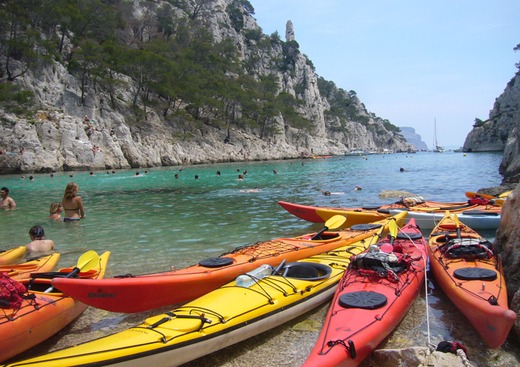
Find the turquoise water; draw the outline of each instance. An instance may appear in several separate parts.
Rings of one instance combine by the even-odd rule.
[[[480,188],[498,185],[502,179],[497,171],[502,155],[491,153],[468,154],[456,153],[420,153],[416,154],[402,154],[337,157],[326,159],[274,161],[178,167],[141,170],[96,171],[93,176],[86,172],[58,173],[52,179],[49,174],[33,174],[35,180],[21,179],[21,175],[1,176],[0,186],[7,186],[17,203],[17,210],[9,212],[0,212],[0,248],[8,248],[27,243],[29,239],[28,230],[32,225],[41,224],[45,229],[47,237],[54,240],[59,250],[66,253],[60,262],[75,261],[82,251],[93,249],[99,252],[109,249],[112,253],[110,267],[111,274],[156,272],[182,267],[198,262],[201,258],[215,256],[241,245],[281,236],[289,236],[315,230],[319,225],[308,223],[290,215],[277,204],[278,200],[321,206],[356,206],[387,203],[397,199],[379,199],[379,193],[385,190],[405,190],[432,200],[445,201],[465,201],[464,191],[476,191]],[[84,202],[87,218],[79,223],[60,223],[47,220],[49,206],[52,201],[60,201],[68,181],[77,181]],[[320,189],[343,194],[322,195]],[[238,180],[238,174],[245,171],[244,180]],[[352,191],[357,184],[362,190]]]
[[[280,200],[310,205],[329,206],[356,206],[389,203],[398,199],[380,199],[379,194],[385,190],[404,190],[436,201],[466,201],[465,192],[498,185],[502,182],[498,170],[502,155],[494,153],[445,153],[441,154],[425,153],[336,157],[328,159],[272,161],[148,169],[147,174],[141,169],[96,172],[92,177],[88,172],[58,173],[52,179],[49,174],[35,174],[33,181],[21,179],[21,175],[0,176],[0,187],[7,186],[18,205],[16,211],[0,212],[0,249],[28,243],[28,229],[35,224],[43,224],[48,238],[53,239],[62,255],[60,266],[75,264],[79,256],[87,250],[111,251],[108,276],[131,273],[138,274],[168,270],[194,264],[203,258],[217,256],[239,246],[277,237],[297,235],[319,229],[321,225],[308,223],[287,213],[276,202]],[[327,304],[316,310],[272,331],[193,362],[187,366],[299,366],[311,350],[327,311]],[[461,340],[468,348],[470,360],[477,360],[479,365],[508,366],[518,363],[518,351],[506,345],[499,352],[487,350],[459,313],[438,288],[434,288],[429,298],[431,339],[435,343],[444,340]],[[124,329],[139,323],[146,317],[166,311],[169,307],[133,315],[118,314],[90,308],[74,323],[54,337],[20,357],[40,354]],[[427,346],[425,296],[423,292],[400,326],[386,344],[387,348],[410,346]],[[61,200],[65,186],[71,180],[78,182],[88,218],[78,223],[60,223],[47,220],[50,202]],[[320,190],[327,190],[338,194],[323,196]],[[239,182],[237,174],[245,172],[245,179]],[[363,187],[359,192],[353,190],[356,185]]]

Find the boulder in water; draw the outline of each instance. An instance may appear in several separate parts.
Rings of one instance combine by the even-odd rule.
[[[384,190],[379,195],[380,198],[396,198],[412,196],[416,196],[416,195],[409,192],[404,191]]]

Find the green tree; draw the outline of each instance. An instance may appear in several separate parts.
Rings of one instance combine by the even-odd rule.
[[[514,51],[519,51],[520,49],[520,43],[518,44],[514,47]],[[515,66],[520,69],[520,62],[518,63],[516,63]]]
[[[37,67],[48,60],[48,54],[46,43],[42,38],[40,32],[33,26],[30,9],[32,4],[30,0],[22,0],[18,1],[6,1],[0,9],[0,55],[3,60],[2,73],[0,76],[5,75],[8,81],[12,81],[28,72],[28,71]]]

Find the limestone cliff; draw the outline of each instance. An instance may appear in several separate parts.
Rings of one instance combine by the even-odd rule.
[[[286,42],[282,41],[275,35],[268,36],[262,33],[253,16],[254,12],[248,1],[218,0],[212,1],[192,0],[185,2],[126,2],[126,14],[131,14],[131,22],[117,34],[137,50],[141,50],[159,34],[162,38],[173,37],[164,25],[175,24],[178,37],[184,36],[180,25],[195,24],[209,32],[215,44],[231,45],[238,60],[231,62],[240,71],[225,70],[225,77],[238,79],[242,72],[258,82],[271,77],[276,84],[275,96],[286,96],[294,102],[297,117],[283,111],[264,119],[262,127],[257,127],[260,112],[245,116],[245,101],[238,103],[227,96],[218,96],[218,105],[200,105],[193,99],[182,99],[182,89],[176,98],[164,97],[170,90],[153,91],[154,80],[162,80],[160,75],[149,75],[149,86],[141,84],[144,74],[157,65],[149,63],[132,75],[108,69],[101,72],[111,76],[110,84],[99,82],[99,75],[87,74],[95,61],[84,57],[80,74],[78,66],[59,58],[45,65],[32,68],[11,82],[34,95],[34,110],[27,112],[0,107],[1,136],[0,173],[39,172],[166,166],[179,164],[293,158],[313,155],[343,154],[355,147],[371,151],[384,149],[407,151],[410,146],[392,124],[368,111],[353,91],[347,92],[324,80],[315,73],[312,63],[300,50],[297,40],[297,26],[288,21]],[[74,44],[74,37],[58,26],[54,31],[58,33],[61,48],[73,56],[82,51],[80,45]],[[10,64],[23,68],[22,60],[10,60]],[[165,14],[175,18],[175,22],[165,22]],[[0,65],[6,65],[5,57],[0,55]],[[258,103],[258,98],[251,96],[251,102]],[[270,106],[266,104],[262,107],[269,111]],[[12,74],[1,72],[0,77]],[[177,87],[175,80],[170,87]]]
[[[504,184],[520,182],[520,141],[519,137],[520,131],[520,71],[510,81],[502,94],[495,101],[493,108],[490,112],[488,120],[484,121],[477,120],[473,129],[467,137],[462,150],[468,152],[489,151],[504,151],[504,156],[500,166],[500,172],[504,177]]]
[[[427,144],[423,141],[421,135],[417,134],[414,128],[410,127],[400,127],[401,132],[404,137],[405,137],[406,141],[414,146],[415,150],[419,151],[424,150],[424,151],[428,150]]]
[[[502,216],[495,243],[501,256],[507,281],[507,289],[510,302],[510,308],[520,315],[520,183],[508,198],[505,203],[502,210]],[[512,332],[516,334],[516,341],[520,335],[520,318],[518,318]]]
[[[490,112],[489,117],[486,121],[477,120],[472,130],[468,135],[463,146],[463,150],[468,152],[487,151],[503,151],[507,143],[511,132],[520,122],[520,73],[517,73],[507,85],[504,91],[495,101],[493,108]]]

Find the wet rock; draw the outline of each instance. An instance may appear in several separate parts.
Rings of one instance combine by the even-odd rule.
[[[502,209],[502,215],[495,243],[502,258],[505,274],[507,281],[507,288],[510,301],[510,308],[518,314],[520,311],[520,184],[518,184],[515,190],[509,196]],[[513,328],[513,333],[517,335],[516,341],[520,335],[520,322],[518,318]]]
[[[383,190],[379,195],[380,198],[398,198],[402,197],[415,196],[415,195],[409,192],[405,191]]]
[[[401,367],[416,366],[420,367],[424,366],[447,367],[459,367],[477,366],[477,364],[472,362],[468,365],[457,355],[450,353],[435,352],[431,353],[429,349],[425,347],[410,347],[412,348],[394,349],[381,349],[374,352],[373,357],[367,365],[367,367],[385,366],[386,367]]]

